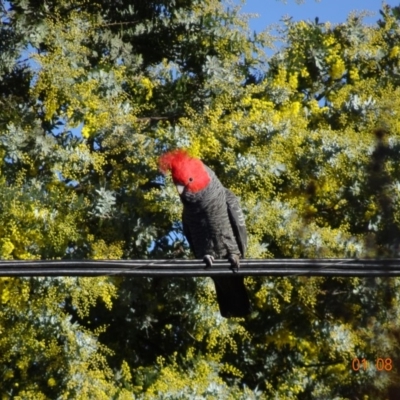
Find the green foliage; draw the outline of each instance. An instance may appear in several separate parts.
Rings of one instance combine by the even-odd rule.
[[[240,196],[249,230],[249,258],[398,257],[399,245],[400,82],[400,9],[384,6],[377,26],[365,26],[359,16],[350,16],[345,23],[335,26],[325,23],[286,20],[279,33],[283,46],[269,60],[264,51],[274,40],[268,33],[252,34],[238,8],[228,8],[216,0],[194,1],[108,2],[19,0],[0,4],[0,259],[59,259],[181,258],[190,256],[180,225],[181,205],[168,177],[163,181],[157,169],[157,157],[168,148],[186,148],[213,168],[224,184]],[[246,278],[255,311],[247,320],[220,318],[211,279],[129,279],[103,278],[0,278],[0,391],[4,398],[39,399],[66,398],[126,399],[181,398],[234,399],[350,399],[367,395],[384,398],[397,387],[399,353],[399,280],[386,278]],[[393,372],[379,372],[374,368],[376,358],[393,358]],[[356,373],[350,367],[354,357],[370,361],[369,371]]]

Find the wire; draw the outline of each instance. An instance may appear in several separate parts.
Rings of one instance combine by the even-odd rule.
[[[400,259],[247,259],[241,260],[241,266],[238,272],[232,271],[230,264],[225,260],[216,260],[211,268],[206,268],[203,260],[176,260],[166,259],[161,260],[64,260],[6,261],[0,261],[0,276],[5,277],[18,276],[22,277],[43,276],[105,276],[109,275],[128,276],[157,276],[180,277],[213,276],[226,276],[234,274],[246,276],[323,276],[362,277],[393,277],[400,276]]]

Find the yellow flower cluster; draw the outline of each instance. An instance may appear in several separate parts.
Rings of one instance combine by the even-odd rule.
[[[279,301],[276,297],[272,297],[271,303],[272,301],[272,306],[276,312],[276,313],[280,314],[281,312],[281,306]]]
[[[148,78],[147,77],[143,77],[140,82],[141,86],[145,89],[146,93],[145,96],[145,100],[148,101],[152,98],[153,94],[153,90],[154,86],[153,82]]]
[[[296,72],[294,73],[292,73],[288,74],[288,84],[291,90],[293,91],[297,90],[298,86],[298,73]]]
[[[11,242],[9,238],[4,238],[0,240],[0,257],[3,259],[11,259],[11,255],[15,247],[13,243]]]
[[[240,378],[242,378],[244,375],[239,369],[230,364],[226,363],[222,365],[221,372],[226,373],[233,376]]]
[[[86,138],[90,137],[91,136],[96,133],[97,129],[106,127],[109,125],[110,117],[108,113],[106,112],[101,112],[97,114],[92,113],[94,112],[90,112],[86,114],[85,113],[84,121],[84,125],[82,129],[82,136]]]
[[[102,278],[79,278],[79,282],[74,290],[72,290],[71,296],[72,304],[77,309],[79,317],[84,317],[88,315],[91,307],[95,305],[98,299],[102,300],[108,309],[112,309],[112,302],[116,295],[116,287],[111,282],[106,279],[101,277]]]
[[[274,77],[272,84],[275,87],[282,87],[286,86],[287,78],[287,73],[286,69],[282,66],[279,66],[278,70]]]
[[[124,360],[123,360],[121,368],[121,373],[123,377],[126,381],[130,381],[132,380],[132,376],[130,368],[128,363]]]
[[[1,301],[3,304],[8,302],[9,301],[11,296],[9,295],[11,294],[10,287],[10,280],[7,278],[0,278],[0,294]]]
[[[342,77],[346,70],[345,64],[344,62],[339,56],[335,55],[329,55],[326,59],[327,62],[330,67],[330,71],[329,72],[331,77],[336,80],[342,78]]]
[[[390,58],[397,58],[400,52],[400,46],[396,45],[397,46],[393,46],[390,52]]]
[[[323,40],[323,44],[327,47],[329,47],[335,44],[336,41],[334,36],[332,34],[328,34],[330,35],[325,36]]]
[[[329,73],[332,79],[341,79],[346,70],[346,67],[344,61],[341,56],[340,51],[341,53],[341,47],[339,43],[337,43],[335,37],[331,34],[324,37],[323,43],[327,49],[327,55],[325,59],[330,68],[329,69]]]
[[[300,76],[304,78],[306,78],[310,76],[308,71],[307,68],[306,69],[305,67],[301,69],[300,72]]]
[[[319,102],[318,104],[317,100],[313,99],[308,104],[309,109],[313,116],[316,116],[322,114],[327,111],[328,111],[328,107],[320,107]]]
[[[265,308],[267,304],[267,300],[268,292],[265,286],[264,286],[255,294],[255,298],[257,303],[257,307],[261,308],[259,309],[263,309]]]
[[[49,387],[53,387],[57,385],[57,381],[52,377],[48,379],[47,383]]]
[[[289,74],[287,70],[282,66],[279,66],[278,71],[273,80],[272,85],[275,87],[285,87],[289,86],[292,89],[296,89],[298,83],[297,78],[297,74]]]
[[[334,62],[331,64],[330,73],[331,77],[334,79],[339,79],[342,77],[346,70],[344,61],[340,58],[336,58]]]
[[[359,78],[359,73],[357,69],[355,68],[351,68],[349,72],[350,79],[353,81],[357,81],[361,78]]]

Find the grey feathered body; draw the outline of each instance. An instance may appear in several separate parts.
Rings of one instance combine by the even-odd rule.
[[[211,255],[216,258],[228,258],[231,254],[244,257],[247,244],[247,236],[244,217],[237,198],[233,193],[224,187],[215,175],[213,171],[206,166],[206,170],[211,178],[209,185],[200,192],[192,193],[185,191],[181,195],[183,206],[183,225],[184,231],[195,257],[201,259],[206,255]],[[234,276],[213,278],[216,286],[217,298],[220,308],[221,314],[226,317],[242,317],[250,313],[250,304],[242,276],[231,274]]]

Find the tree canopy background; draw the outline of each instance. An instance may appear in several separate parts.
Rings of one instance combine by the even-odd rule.
[[[383,5],[379,22],[374,26],[363,25],[362,16],[350,15],[345,23],[335,26],[319,21],[285,21],[278,32],[252,33],[239,9],[214,0],[136,1],[54,1],[20,0],[0,3],[0,259],[126,259],[191,257],[180,226],[181,204],[169,177],[164,180],[157,169],[157,157],[167,149],[186,148],[213,168],[222,182],[239,196],[246,216],[250,242],[248,258],[395,257],[399,256],[400,192],[400,8]],[[400,280],[385,278],[246,278],[255,311],[246,319],[223,319],[219,314],[210,279],[69,278],[0,278],[0,390],[3,399],[156,399],[171,398],[241,399],[312,399],[395,398],[400,366]],[[353,371],[350,364],[355,357],[369,361],[368,370]],[[379,358],[392,359],[391,371],[378,371],[374,362]],[[268,58],[265,49],[274,49]]]

